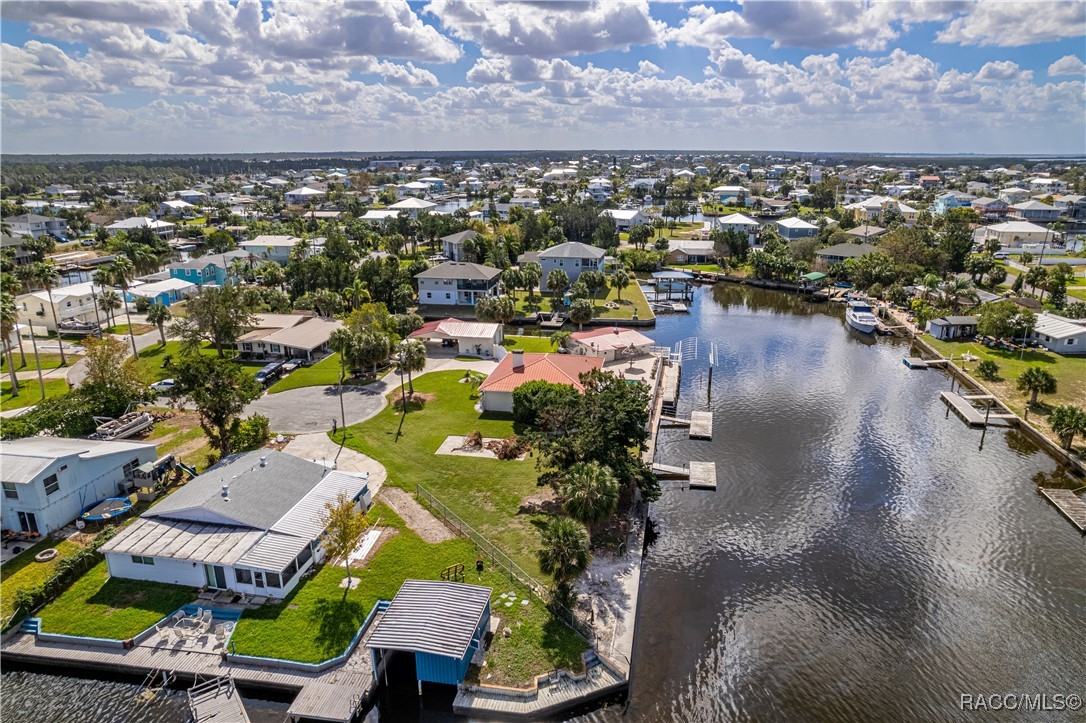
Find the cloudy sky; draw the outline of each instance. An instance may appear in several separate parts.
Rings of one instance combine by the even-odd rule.
[[[261,2],[257,0],[126,2],[4,0],[0,6],[2,49],[1,149],[6,153],[172,153],[280,151],[642,148],[1014,153],[1086,153],[1086,1],[846,2],[748,0],[742,3],[652,3],[636,0],[581,2],[506,2],[487,0]]]

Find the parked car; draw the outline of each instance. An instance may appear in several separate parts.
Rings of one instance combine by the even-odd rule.
[[[279,378],[283,372],[283,362],[273,362],[266,365],[257,372],[254,376],[255,380],[266,386]]]
[[[302,366],[302,359],[290,359],[282,363],[281,370],[283,374],[289,373]]]
[[[177,385],[174,379],[168,378],[156,382],[150,385],[151,390],[159,394],[167,394],[171,393],[177,389]]]
[[[1008,259],[1010,255],[1008,252],[999,251],[993,254],[993,258],[1001,260]]]

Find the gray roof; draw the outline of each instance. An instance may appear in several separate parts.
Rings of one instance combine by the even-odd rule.
[[[368,648],[420,652],[459,659],[463,658],[488,604],[492,589],[484,587],[460,583],[417,580],[406,580],[381,618],[367,643]]]
[[[544,250],[540,252],[539,258],[585,258],[600,259],[606,254],[603,249],[578,242],[566,242]]]
[[[441,242],[447,242],[456,244],[460,244],[467,240],[474,238],[479,235],[474,231],[469,229],[464,231],[452,234],[441,238]]]
[[[500,275],[501,270],[496,268],[467,262],[456,262],[448,261],[414,275],[418,279],[439,279],[490,280]]]
[[[238,525],[268,530],[316,486],[329,471],[325,466],[281,452],[263,449],[227,457],[157,504],[142,516],[195,520],[212,523]],[[222,493],[224,484],[229,484],[228,500]],[[267,457],[266,467],[259,466],[261,456]]]
[[[825,248],[816,250],[816,255],[820,256],[824,256],[848,258],[853,258],[877,252],[878,248],[874,245],[863,243],[841,243]]]
[[[974,316],[950,315],[948,316],[940,317],[940,319],[952,325],[976,325],[978,321],[977,317]]]

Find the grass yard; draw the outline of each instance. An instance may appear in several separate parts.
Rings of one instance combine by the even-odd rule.
[[[12,356],[14,363],[16,372],[25,371],[33,371],[38,368],[35,362],[33,354],[28,343],[26,345],[25,352],[26,362],[25,366],[16,346],[12,350]],[[58,368],[62,366],[61,357],[57,354],[49,354],[39,353],[38,359],[42,370],[49,370]],[[0,371],[8,373],[7,356],[3,355],[0,359]],[[80,357],[75,358],[77,361]]]
[[[182,341],[168,341],[165,346],[157,344],[140,351],[139,356],[141,366],[144,371],[144,377],[149,383],[173,377],[173,373],[171,369],[164,367],[168,356],[172,362],[178,360],[182,354]],[[252,376],[265,365],[258,362],[239,362]],[[199,348],[199,353],[210,356],[218,355],[216,350],[210,342],[206,342]],[[226,358],[233,358],[234,349],[225,349]]]
[[[308,367],[300,367],[279,380],[269,388],[268,392],[272,394],[298,388],[312,386],[327,386],[334,385],[339,381],[340,367],[340,356],[337,352]]]
[[[181,606],[194,601],[195,597],[191,587],[123,579],[111,579],[104,559],[92,568],[59,597],[40,611],[43,632],[114,639],[127,639],[150,627]]]
[[[957,358],[967,351],[984,360],[991,360],[999,365],[998,378],[994,381],[980,381],[1018,414],[1024,414],[1030,395],[1019,391],[1016,385],[1017,379],[1029,366],[1040,366],[1051,372],[1057,381],[1057,393],[1050,395],[1039,395],[1039,405],[1030,410],[1031,420],[1039,416],[1046,418],[1052,407],[1062,404],[1070,404],[1086,408],[1086,361],[1080,356],[1063,356],[1043,350],[1029,350],[1019,359],[1020,352],[992,349],[975,342],[956,342],[936,340],[925,334],[924,340],[945,356]],[[967,371],[974,372],[979,361],[966,364]]]
[[[81,548],[80,544],[66,540],[43,539],[17,557],[0,566],[0,618],[6,619],[15,612],[14,603],[16,593],[20,590],[33,588],[44,583],[52,576],[59,561],[74,554]],[[54,546],[60,554],[52,560],[45,562],[36,562],[33,556]]]
[[[127,336],[130,332],[134,335],[138,336],[156,330],[157,327],[151,324],[133,323],[135,324],[119,324],[112,327],[108,327],[104,329],[105,333]]]
[[[606,290],[602,290],[592,298],[594,307],[594,317],[608,319],[632,319],[635,311],[639,319],[650,319],[654,318],[644,294],[633,279],[623,291],[621,301],[617,289],[608,286]],[[523,318],[539,311],[548,313],[554,310],[553,297],[549,294],[540,294],[537,290],[530,300],[526,293],[518,291],[514,297],[517,318]],[[616,308],[608,308],[607,303],[617,304]]]
[[[436,544],[428,544],[411,531],[392,510],[378,502],[368,515],[372,521],[381,520],[381,526],[395,528],[396,534],[385,541],[364,568],[352,571],[362,582],[350,592],[339,586],[347,572],[340,566],[324,565],[312,578],[305,580],[279,605],[267,605],[243,615],[231,639],[238,654],[285,658],[317,663],[342,653],[378,600],[391,600],[406,579],[438,579],[443,568],[463,562],[466,582],[493,588],[492,614],[501,618],[501,625],[514,631],[510,638],[496,637],[488,656],[487,670],[496,676],[488,683],[525,684],[534,676],[559,666],[580,669],[580,653],[588,647],[571,630],[553,618],[539,600],[529,598],[526,590],[496,571],[475,572],[475,546],[463,537]],[[514,589],[518,594],[518,603],[508,608],[496,601],[497,596]],[[528,606],[519,605],[520,598],[532,600]]]
[[[540,545],[539,533],[533,523],[543,520],[544,516],[524,507],[524,498],[538,494],[537,473],[533,459],[513,461],[433,454],[448,435],[467,435],[478,429],[484,437],[505,438],[515,433],[511,416],[492,413],[481,415],[475,410],[471,387],[460,382],[464,372],[451,371],[426,374],[414,380],[415,391],[434,396],[419,409],[416,404],[402,420],[395,407],[390,405],[375,417],[345,429],[345,444],[381,462],[389,470],[387,483],[413,493],[419,482],[484,536],[500,547],[530,574],[542,580],[535,554]],[[397,390],[388,396],[394,400],[400,396]]]
[[[691,271],[714,272],[721,272],[723,271],[718,264],[712,263],[710,264],[668,264],[669,267],[679,269]]]
[[[19,396],[12,396],[12,387],[10,381],[0,382],[0,410],[4,411],[21,408],[35,404],[41,401],[41,390],[37,379],[29,380],[19,379]],[[46,399],[66,394],[69,390],[66,379],[46,379],[44,382]]]
[[[501,345],[506,349],[510,351],[518,350],[530,353],[547,353],[557,351],[557,346],[547,337],[520,335],[511,335],[506,337]]]

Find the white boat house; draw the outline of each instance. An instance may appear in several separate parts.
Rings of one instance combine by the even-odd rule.
[[[295,587],[302,574],[324,555],[320,545],[325,529],[320,519],[326,503],[333,502],[342,494],[355,501],[359,509],[368,509],[371,501],[366,475],[346,473],[275,450],[259,450],[227,457],[151,508],[102,547],[111,576],[232,591],[259,596],[282,597]]]

